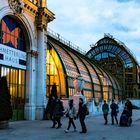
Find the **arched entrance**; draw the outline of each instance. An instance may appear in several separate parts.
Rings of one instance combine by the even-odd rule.
[[[25,36],[25,29],[23,29],[24,25],[23,27],[20,21],[12,16],[8,15],[1,19],[0,26],[0,76],[6,76],[7,78],[9,90],[11,95],[11,99],[13,111],[13,120],[22,120],[24,119],[24,115],[25,95],[25,90],[26,84],[25,86],[26,80],[26,42],[28,42],[28,38],[26,41]]]

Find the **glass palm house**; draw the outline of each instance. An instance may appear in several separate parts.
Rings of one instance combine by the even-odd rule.
[[[56,83],[57,86],[58,96],[64,98],[68,98],[73,95],[76,94],[76,91],[73,84],[73,80],[80,74],[83,78],[85,82],[84,88],[82,92],[86,97],[89,100],[94,99],[98,103],[103,100],[101,99],[109,100],[113,98],[119,99],[117,98],[122,97],[122,89],[120,85],[114,75],[109,72],[106,71],[91,59],[87,57],[76,49],[73,49],[69,42],[64,41],[58,34],[53,33],[50,31],[48,31],[47,38],[48,38],[47,49],[47,56],[46,60],[47,64],[46,63],[47,75],[47,79],[46,83],[47,87],[47,96],[49,96],[51,89],[53,84]]]

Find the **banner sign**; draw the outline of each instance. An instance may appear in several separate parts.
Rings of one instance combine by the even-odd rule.
[[[7,45],[0,44],[0,64],[1,64],[17,68],[22,69],[26,69],[26,52],[24,52],[14,48],[6,46]]]

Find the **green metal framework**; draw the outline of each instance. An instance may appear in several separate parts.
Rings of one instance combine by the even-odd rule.
[[[120,84],[123,90],[123,98],[129,97],[134,98],[132,97],[137,98],[138,95],[133,93],[134,88],[138,83],[137,75],[139,74],[137,72],[138,64],[134,56],[130,51],[125,45],[125,44],[115,39],[111,36],[109,35],[105,35],[104,38],[100,39],[96,44],[92,46],[91,50],[88,51],[86,55],[89,58],[96,62],[103,68],[107,70],[113,74],[116,78]]]

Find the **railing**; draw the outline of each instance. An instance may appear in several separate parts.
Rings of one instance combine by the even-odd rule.
[[[86,54],[86,51],[83,50],[78,46],[74,44],[70,41],[69,41],[61,36],[61,35],[55,32],[48,28],[47,33],[48,35],[54,38],[62,43],[75,50],[84,55]]]

